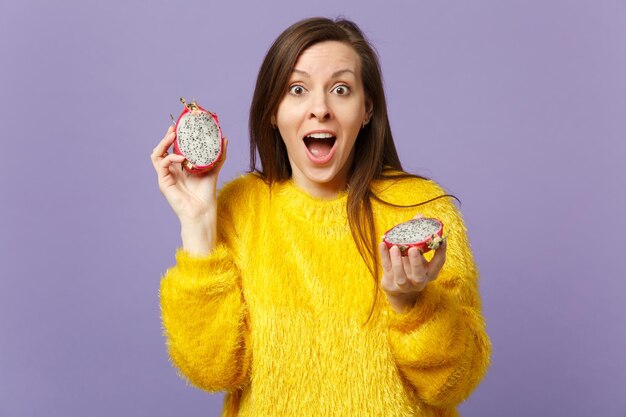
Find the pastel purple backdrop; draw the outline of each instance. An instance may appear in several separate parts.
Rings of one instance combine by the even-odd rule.
[[[490,373],[461,410],[463,416],[626,416],[626,286],[624,276],[626,113],[626,2],[622,1],[398,1],[376,2],[322,0],[315,2],[159,1],[147,2],[8,1],[0,3],[0,108],[2,152],[0,183],[0,416],[219,416],[222,398],[186,386],[168,362],[161,328],[158,298],[159,277],[171,263],[180,240],[178,222],[159,192],[148,156],[169,125],[169,114],[181,111],[178,97],[195,98],[218,114],[231,144],[222,182],[248,169],[247,113],[258,67],[273,39],[290,24],[304,17],[345,15],[360,24],[380,53],[394,137],[406,169],[432,177],[460,198],[481,276],[484,313],[494,348]]]

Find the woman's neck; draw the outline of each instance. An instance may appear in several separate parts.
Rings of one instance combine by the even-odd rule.
[[[310,196],[318,199],[331,200],[336,199],[340,193],[345,192],[347,185],[347,180],[343,178],[337,178],[325,183],[320,183],[312,181],[305,177],[296,174],[292,176],[292,180],[295,185],[303,191],[310,195]]]

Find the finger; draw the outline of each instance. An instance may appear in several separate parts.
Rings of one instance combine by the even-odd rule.
[[[392,272],[392,266],[391,259],[387,245],[384,243],[380,243],[379,246],[379,250],[381,259],[381,263],[383,270],[385,274],[391,274]]]
[[[228,144],[229,142],[227,137],[224,137],[223,140],[223,151],[221,156],[220,157],[218,164],[220,166],[224,163],[227,157],[228,148]]]
[[[420,251],[416,248],[410,248],[408,252],[408,256],[410,263],[410,274],[412,281],[416,284],[421,284],[427,281],[428,277],[427,268],[428,263]]]
[[[155,148],[151,154],[151,159],[156,169],[156,165],[159,160],[167,155],[167,151],[170,147],[174,141],[176,136],[174,132],[168,130],[168,132]]]
[[[223,156],[220,158],[223,160],[225,160],[227,155],[228,147],[229,142],[227,137],[224,137],[224,149]]]
[[[410,264],[409,256],[402,256],[401,258],[403,265],[404,273],[407,278],[408,283],[409,282],[413,282],[413,280],[411,276],[412,272],[411,262]]]
[[[381,242],[379,245],[379,250],[381,259],[381,263],[383,270],[383,275],[381,281],[381,285],[383,289],[390,290],[394,290],[395,288],[393,277],[392,265],[389,250],[385,243]]]
[[[407,282],[407,278],[405,272],[400,249],[396,246],[392,246],[390,250],[390,256],[391,260],[393,277],[394,281],[398,287],[406,286]]]
[[[444,264],[446,259],[447,243],[444,241],[440,247],[436,250],[431,260],[428,265],[428,275],[431,281],[432,280],[436,279]]]
[[[173,128],[169,128],[166,134],[153,150],[151,154],[151,160],[155,166],[155,170],[157,168],[156,163],[162,158],[164,154],[174,141],[176,136],[174,130],[173,132]]]
[[[155,166],[156,168],[159,179],[160,180],[164,179],[171,175],[170,166],[175,163],[182,163],[186,159],[184,156],[176,154],[170,154],[165,157],[161,158]]]

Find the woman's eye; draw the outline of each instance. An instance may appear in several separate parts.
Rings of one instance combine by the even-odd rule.
[[[295,85],[290,87],[289,92],[294,95],[300,95],[304,93],[305,91],[304,87],[303,87],[299,85]]]
[[[348,86],[344,85],[340,85],[334,88],[334,92],[338,95],[345,95],[349,94],[350,90]]]

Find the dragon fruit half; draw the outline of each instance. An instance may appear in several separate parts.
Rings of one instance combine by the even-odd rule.
[[[184,109],[175,124],[176,137],[174,143],[174,152],[187,158],[182,164],[185,169],[191,173],[201,173],[209,171],[216,163],[222,155],[224,142],[217,115],[203,108],[197,104],[195,100],[191,103],[186,103],[182,96],[180,100],[184,107]]]
[[[425,253],[431,250],[436,249],[442,244],[445,238],[442,237],[443,231],[443,223],[436,218],[421,218],[413,219],[395,226],[386,232],[383,237],[383,241],[387,247],[398,246],[403,257],[408,255],[408,250],[412,247],[416,247],[421,253]]]

